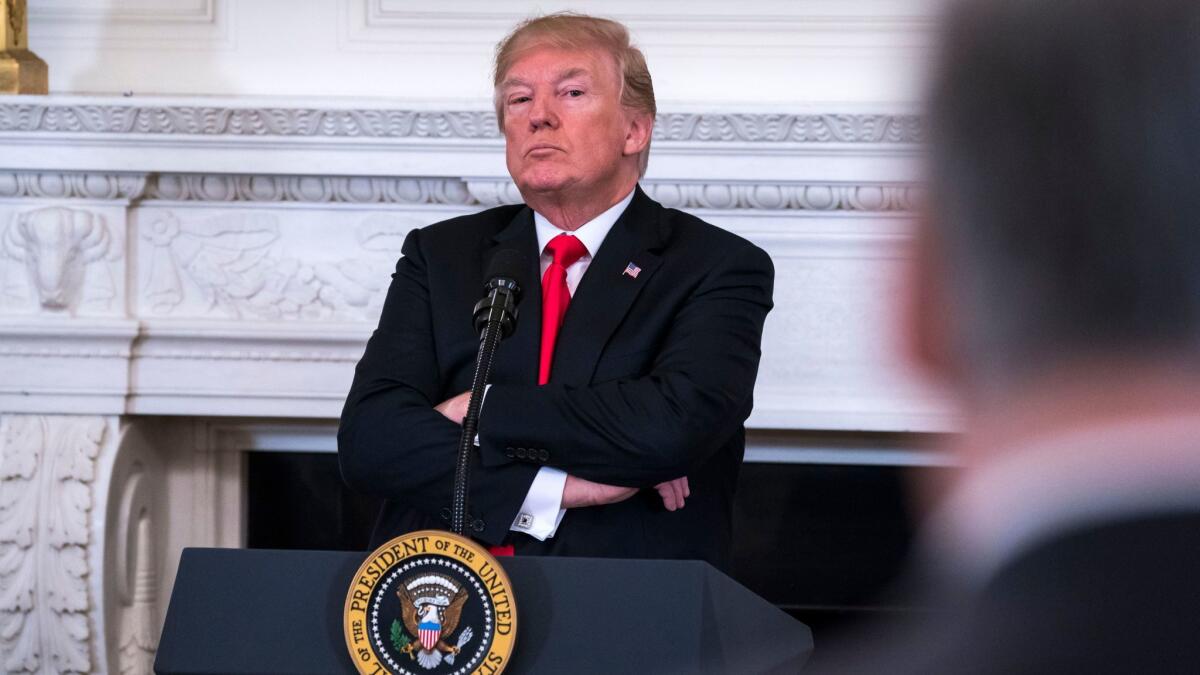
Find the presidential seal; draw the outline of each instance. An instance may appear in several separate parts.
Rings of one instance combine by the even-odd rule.
[[[374,551],[357,571],[346,598],[344,613],[344,635],[352,659],[360,673],[374,674],[437,675],[495,674],[502,672],[510,660],[517,624],[515,601],[507,575],[487,550],[465,537],[437,530],[424,530],[397,537]]]

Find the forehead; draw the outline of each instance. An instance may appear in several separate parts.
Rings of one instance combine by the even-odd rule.
[[[501,86],[513,86],[521,84],[533,84],[541,82],[554,82],[567,77],[581,76],[590,77],[596,81],[612,80],[616,78],[616,63],[612,56],[603,50],[595,48],[570,49],[551,46],[535,46],[525,50],[514,60],[502,79]]]

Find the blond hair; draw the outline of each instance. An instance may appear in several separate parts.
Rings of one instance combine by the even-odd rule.
[[[496,47],[494,74],[494,103],[498,124],[503,128],[504,112],[500,86],[509,69],[525,52],[540,47],[577,50],[593,48],[609,54],[615,61],[620,77],[619,98],[621,105],[638,113],[649,114],[652,125],[657,111],[652,81],[643,52],[632,44],[628,30],[620,22],[572,12],[561,12],[525,20],[517,25]],[[648,161],[650,142],[639,155],[639,171],[644,175]]]

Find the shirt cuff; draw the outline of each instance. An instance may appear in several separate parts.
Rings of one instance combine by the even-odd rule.
[[[563,470],[548,467],[540,468],[510,529],[514,531],[526,534],[543,541],[554,536],[566,511],[561,508],[562,497],[567,475]]]

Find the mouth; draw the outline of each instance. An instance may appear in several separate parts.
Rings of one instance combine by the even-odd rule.
[[[557,151],[558,152],[566,152],[561,148],[551,144],[543,143],[539,143],[532,146],[526,150],[525,155],[534,157],[545,156]]]

